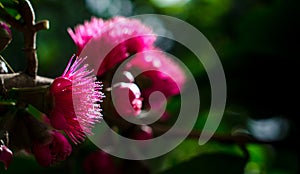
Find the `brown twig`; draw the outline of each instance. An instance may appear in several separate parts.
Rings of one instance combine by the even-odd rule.
[[[223,135],[217,134],[213,134],[210,140],[228,144],[247,144],[251,143],[258,144],[272,144],[277,142],[272,142],[259,140],[252,137],[248,135],[244,134],[235,135],[221,134]],[[153,125],[152,128],[154,135],[161,135],[167,132],[170,128],[171,127],[160,125]],[[205,136],[206,136],[205,132],[200,131],[196,130],[192,130],[188,135],[187,138],[195,139],[199,139],[200,135]],[[181,130],[179,130],[175,132],[172,134],[175,136],[181,136],[183,135],[183,131]]]
[[[35,14],[33,9],[29,1],[27,0],[23,0],[19,1],[19,11],[21,14],[25,24],[22,30],[24,38],[24,48],[25,56],[27,59],[27,66],[25,70],[25,73],[34,78],[36,77],[38,68],[38,61],[36,51],[36,32],[43,29],[47,29],[49,28],[48,21],[44,21],[37,24],[35,24]]]
[[[15,88],[34,87],[46,85],[50,85],[52,82],[54,80],[46,77],[36,76],[36,78],[34,79],[26,74],[24,73],[12,73],[10,74],[0,74],[0,95],[2,95],[6,91],[12,89],[10,88]]]

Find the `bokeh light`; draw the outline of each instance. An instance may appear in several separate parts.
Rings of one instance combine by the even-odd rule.
[[[160,7],[167,7],[178,6],[182,6],[189,2],[191,0],[152,0],[152,2],[156,5]]]
[[[86,0],[86,6],[94,13],[100,16],[109,17],[118,15],[123,16],[128,16],[132,14],[132,10],[133,6],[131,1],[127,0]]]
[[[258,139],[268,141],[280,140],[284,138],[287,134],[289,129],[289,124],[287,120],[282,117],[272,117],[274,118],[270,118],[255,120],[253,119],[249,120],[248,124],[250,131],[253,135],[255,137]]]

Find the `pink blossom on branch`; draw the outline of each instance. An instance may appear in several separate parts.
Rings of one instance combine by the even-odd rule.
[[[50,92],[54,99],[54,107],[50,115],[50,121],[52,125],[55,129],[62,130],[65,132],[74,143],[78,143],[84,140],[85,133],[92,134],[91,130],[94,123],[99,122],[102,116],[99,102],[103,99],[103,95],[101,91],[101,84],[95,81],[96,77],[93,75],[91,70],[88,70],[88,64],[83,64],[85,59],[80,58],[76,58],[72,65],[72,58],[62,76],[55,79],[52,84],[50,88]]]
[[[131,112],[132,117],[138,115],[142,109],[148,110],[150,107],[159,112],[166,105],[165,100],[161,101],[160,99],[156,98],[151,107],[148,101],[151,94],[156,91],[162,92],[166,98],[179,94],[183,86],[186,81],[186,77],[184,72],[180,65],[165,54],[158,48],[155,47],[154,43],[156,39],[156,36],[150,28],[137,19],[133,19],[122,17],[116,17],[104,22],[102,19],[98,19],[92,18],[91,22],[85,22],[85,24],[77,26],[74,33],[71,29],[68,30],[72,38],[80,51],[81,55],[87,55],[90,59],[87,60],[98,69],[99,67],[97,75],[100,80],[103,76],[106,80],[104,86],[107,87],[112,87],[118,93],[122,93],[126,88],[114,88],[115,84],[108,84],[115,68],[121,63],[133,55],[133,59],[128,60],[126,67],[122,67],[123,72],[127,72],[133,74],[136,70],[142,73],[138,78],[117,82],[123,82],[126,84],[135,84],[140,94],[135,98],[144,100],[138,100],[138,103],[133,104],[133,98],[127,93],[122,97],[118,97],[115,101],[115,107],[121,108],[124,114],[121,115],[128,115],[130,109],[125,109],[130,106],[128,100],[130,101],[133,109],[136,108],[138,112]],[[78,44],[82,38],[87,38],[85,44]],[[97,19],[102,26],[96,31],[97,26]],[[92,38],[90,37],[92,32],[94,30],[94,34]],[[167,116],[166,112],[163,116]]]
[[[92,17],[90,21],[84,21],[86,22],[82,25],[77,25],[79,26],[75,27],[74,32],[69,27],[68,32],[78,48],[78,50],[79,54],[84,47],[90,40],[91,39],[97,37],[101,37],[104,30],[105,23],[104,20],[93,17]]]
[[[79,25],[75,27],[74,32],[69,27],[68,31],[73,40],[78,48],[78,54],[82,53],[83,49],[88,52],[87,55],[92,53],[94,58],[99,62],[101,62],[101,65],[98,71],[97,75],[101,75],[105,72],[133,54],[153,47],[156,37],[152,31],[149,27],[143,24],[139,20],[130,18],[120,17],[115,17],[109,20],[104,21],[100,18],[92,18],[90,22],[86,21],[83,25]]]

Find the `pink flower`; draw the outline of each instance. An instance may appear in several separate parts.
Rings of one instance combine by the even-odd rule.
[[[77,58],[71,66],[72,58],[70,61],[65,71],[62,76],[55,79],[52,84],[50,88],[50,92],[54,98],[54,107],[50,115],[50,121],[53,127],[59,130],[63,130],[69,137],[74,143],[78,143],[84,140],[85,133],[91,134],[91,130],[94,124],[100,120],[102,116],[100,112],[101,111],[99,103],[103,97],[101,90],[101,86],[99,82],[95,82],[96,78],[88,68],[87,64],[83,65],[85,59]]]
[[[86,157],[83,163],[83,166],[86,174],[96,174],[100,173],[115,174],[121,173],[117,166],[113,160],[111,156],[106,153],[102,151],[98,151],[92,153]]]
[[[98,71],[97,75],[101,75],[108,70],[112,68],[133,54],[144,50],[152,47],[156,39],[156,37],[152,31],[149,27],[141,23],[139,20],[122,17],[115,17],[107,21],[104,21],[101,19],[92,18],[90,22],[85,22],[84,25],[79,25],[76,27],[74,33],[70,28],[68,31],[78,48],[78,53],[81,53],[84,47],[88,55],[92,53],[95,58],[99,62],[101,62],[101,65]],[[92,42],[88,44],[89,40]],[[101,54],[94,54],[99,53]]]
[[[68,141],[61,133],[54,131],[52,133],[52,140],[48,143],[44,144],[36,143],[33,146],[32,151],[38,163],[43,166],[48,166],[55,163],[59,161],[65,160],[70,154],[72,150],[72,148]]]
[[[5,169],[7,169],[7,168],[10,164],[13,158],[13,154],[11,150],[4,145],[0,145],[0,162],[1,160],[4,164]]]
[[[93,17],[92,16],[91,21],[85,21],[85,23],[83,25],[79,25],[75,27],[74,32],[69,27],[68,32],[78,48],[78,49],[79,54],[84,47],[90,40],[91,39],[95,37],[100,37],[102,34],[104,30],[104,22],[102,19]]]
[[[1,29],[5,30],[10,37],[11,37],[12,34],[10,29],[8,25],[5,23],[0,21],[0,29]]]
[[[74,32],[70,29],[68,30],[75,43],[80,51],[81,55],[86,55],[91,58],[90,64],[100,65],[97,75],[98,79],[103,79],[104,87],[112,87],[117,95],[116,99],[112,98],[117,109],[120,115],[128,115],[135,116],[141,113],[141,109],[153,109],[159,113],[166,104],[165,100],[161,100],[158,98],[154,98],[154,105],[150,105],[149,100],[150,94],[156,91],[162,92],[166,98],[179,94],[186,80],[185,74],[183,70],[178,64],[165,54],[158,48],[156,48],[154,44],[156,37],[150,28],[139,21],[140,20],[121,17],[116,17],[103,23],[103,19],[97,19],[101,25],[100,30],[95,31],[98,26],[95,18],[92,18],[92,21],[76,27]],[[135,80],[133,77],[129,80],[119,81],[115,84],[109,84],[116,67],[131,56],[134,57],[128,61],[126,67],[122,67],[123,72],[127,72],[133,74],[140,74],[132,72],[138,71],[142,73]],[[78,44],[82,38],[87,38],[84,44]],[[94,35],[91,37],[91,31],[94,31]],[[165,112],[164,116],[168,115]],[[108,104],[107,106],[112,106]]]

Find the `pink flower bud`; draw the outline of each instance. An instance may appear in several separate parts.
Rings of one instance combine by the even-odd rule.
[[[138,128],[138,126],[130,132],[129,137],[131,139],[135,140],[139,140],[139,148],[141,148],[141,151],[148,151],[151,146],[151,140],[153,137],[153,132],[151,127],[146,125],[143,125],[139,126]],[[147,140],[149,141],[146,141]]]
[[[145,140],[152,139],[153,137],[153,133],[152,128],[146,125],[142,125],[140,128],[140,130],[138,130],[132,133],[131,138],[137,140]]]
[[[1,160],[4,164],[6,170],[7,169],[11,162],[13,158],[13,154],[11,150],[4,145],[0,145],[0,162]]]
[[[94,152],[87,156],[87,157],[84,161],[83,166],[86,174],[99,174],[97,173],[117,174],[121,173],[113,160],[111,156],[106,153],[102,151],[96,151],[98,152]]]
[[[113,99],[114,105],[119,115],[124,116],[136,116],[139,114],[140,114],[142,106],[142,98],[140,97],[141,93],[138,86],[136,84],[132,83],[124,83],[122,82],[115,85],[114,86],[112,90],[113,94]]]
[[[174,95],[178,94],[183,87],[184,83],[186,82],[186,78],[185,73],[181,67],[171,57],[166,56],[160,49],[157,48],[140,53],[128,62],[126,71],[131,71],[138,70],[138,72],[142,72],[141,74],[149,80],[151,81],[151,85],[145,87],[142,91],[142,96],[148,98],[151,93],[155,91],[161,91],[167,98]]]
[[[12,36],[11,31],[7,24],[4,23],[0,21],[0,52],[5,49],[7,45],[11,42]]]
[[[54,81],[53,82],[51,86],[52,91],[51,91],[54,95],[58,95],[65,94],[68,92],[73,92],[71,90],[72,85],[72,81],[70,79],[63,77],[59,77],[61,78],[58,78]]]
[[[183,87],[186,80],[186,76],[182,68],[174,61],[157,48],[146,51],[138,54],[130,60],[126,66],[125,71],[129,71],[133,72],[134,71],[141,72],[139,79],[135,79],[137,84],[145,84],[140,88],[141,92],[141,96],[144,100],[144,109],[150,109],[149,98],[151,94],[157,91],[161,92],[167,99],[172,96],[179,94]],[[162,109],[166,101],[159,98],[153,98],[153,102],[150,108],[158,111]],[[165,112],[161,117],[161,120],[166,120],[168,117],[168,113]]]
[[[52,138],[53,138],[50,142],[45,144],[35,143],[33,146],[32,151],[38,163],[42,166],[48,166],[55,163],[59,161],[65,160],[70,154],[72,150],[72,148],[68,141],[61,133],[54,131],[52,133]]]

